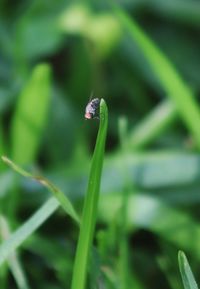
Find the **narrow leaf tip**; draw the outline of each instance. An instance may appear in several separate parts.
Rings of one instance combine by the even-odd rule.
[[[7,165],[11,164],[11,161],[5,156],[1,156],[2,161],[7,164],[9,164]]]

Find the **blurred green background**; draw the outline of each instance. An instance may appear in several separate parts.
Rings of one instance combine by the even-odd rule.
[[[106,99],[109,111],[109,125],[102,180],[93,262],[90,270],[88,288],[120,288],[125,289],[166,288],[183,289],[178,268],[177,253],[180,248],[186,252],[195,276],[199,283],[200,243],[199,205],[200,201],[200,102],[200,2],[196,0],[126,0],[117,2],[127,15],[115,9],[110,1],[32,1],[13,1],[0,0],[0,154],[4,155],[31,171],[46,177],[59,187],[70,199],[79,213],[81,213],[98,126],[98,120],[88,121],[84,119],[85,108],[91,96]],[[71,278],[78,231],[72,220],[59,209],[49,214],[42,226],[27,238],[17,250],[16,266],[11,261],[0,266],[0,289],[30,288],[47,289],[70,288]],[[24,223],[50,197],[50,193],[35,182],[19,176],[1,162],[0,167],[0,228],[1,242]],[[124,195],[129,199],[124,209]]]

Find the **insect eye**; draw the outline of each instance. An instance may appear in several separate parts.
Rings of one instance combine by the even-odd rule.
[[[85,119],[91,119],[92,118],[91,114],[86,112],[85,115]]]
[[[94,99],[92,99],[87,105],[85,111],[85,117],[86,119],[99,118],[99,111],[100,99],[96,98]]]

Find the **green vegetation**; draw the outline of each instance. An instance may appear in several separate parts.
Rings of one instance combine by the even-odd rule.
[[[196,0],[165,0],[121,1],[120,6],[114,1],[32,1],[21,0],[11,4],[7,1],[0,2],[0,221],[0,289],[69,289],[144,289],[148,288],[181,289],[198,289],[200,256],[200,216],[199,212],[200,198],[200,105],[199,101],[200,89],[200,43],[199,38],[200,16],[200,3]],[[85,108],[91,97],[101,99],[99,107],[99,118],[84,120]]]
[[[183,281],[184,287],[186,289],[198,289],[198,288],[197,284],[195,280],[192,272],[186,257],[184,253],[181,251],[179,251],[178,256],[179,264],[181,275]]]
[[[107,107],[105,101],[101,98],[100,107],[100,126],[94,153],[92,161],[88,183],[88,187],[83,209],[82,218],[79,237],[76,254],[74,268],[72,284],[72,289],[79,288],[85,288],[86,276],[90,254],[92,247],[92,243],[94,232],[96,220],[98,202],[101,177],[105,145],[107,130],[108,120],[108,116]]]

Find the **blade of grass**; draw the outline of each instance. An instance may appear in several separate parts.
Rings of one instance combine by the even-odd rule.
[[[182,279],[183,284],[185,289],[198,289],[198,287],[196,281],[194,277],[191,269],[187,259],[183,251],[179,251],[178,253],[178,257],[179,267]]]
[[[52,197],[46,201],[31,217],[12,234],[10,235],[9,239],[8,239],[1,244],[0,249],[0,265],[8,258],[10,254],[11,254],[29,237],[54,213],[59,206],[59,203],[56,198]]]
[[[93,156],[88,184],[87,192],[84,203],[81,225],[76,253],[74,266],[72,280],[72,289],[84,289],[85,287],[88,262],[90,255],[91,248],[94,232],[96,220],[97,211],[99,195],[101,177],[105,146],[106,136],[107,132],[108,116],[107,106],[104,100],[101,98],[100,107],[100,122],[98,134],[95,148]]]
[[[146,35],[133,18],[131,18],[123,11],[117,6],[114,6],[114,10],[119,20],[124,27],[129,32],[131,37],[136,43],[139,47],[143,53],[151,68],[159,80],[163,87],[166,92],[167,96],[172,100],[176,107],[178,112],[185,123],[185,124],[191,133],[199,149],[200,149],[200,135],[199,131],[200,123],[200,112],[198,104],[193,94],[188,86],[184,82],[169,59],[165,56],[150,38]]]
[[[20,263],[19,258],[16,253],[17,252],[13,252],[10,256],[9,254],[8,262],[9,266],[17,285],[19,289],[28,289],[30,288],[27,281],[24,271]],[[2,236],[2,239],[8,239],[11,233],[10,232],[9,224],[8,223],[4,216],[0,215],[0,232]]]
[[[0,269],[0,275],[1,285],[1,289],[6,289],[9,287],[7,286],[8,280],[8,268],[7,264],[4,264],[4,266],[1,266]]]
[[[8,265],[9,264],[5,263],[1,266],[0,267],[0,273],[1,287],[2,289],[6,289],[7,288],[8,278],[8,271],[9,273],[8,268],[9,270]],[[1,222],[0,224],[0,245],[3,241],[3,239],[1,231]]]
[[[130,276],[131,276],[129,268],[129,253],[128,255],[129,250],[127,230],[127,212],[129,195],[131,191],[133,185],[130,180],[131,180],[131,176],[128,169],[127,162],[125,162],[124,167],[123,165],[124,175],[123,177],[124,181],[124,185],[122,194],[121,207],[119,213],[119,234],[118,238],[119,250],[119,262],[118,267],[120,284],[120,288],[125,289],[130,288]],[[127,141],[127,119],[125,118],[121,118],[120,117],[118,126],[120,143],[121,149],[121,153],[124,159],[126,160],[127,158],[126,151]]]
[[[50,102],[50,77],[51,71],[49,65],[45,64],[40,64],[35,67],[31,76],[18,99],[11,127],[11,135],[12,157],[13,160],[20,164],[26,164],[31,162],[34,160],[37,153],[41,138],[46,122],[48,110]]]
[[[174,104],[168,101],[163,101],[162,103],[158,105],[155,109],[151,111],[149,115],[146,117],[137,125],[134,128],[130,133],[129,140],[129,144],[131,148],[136,149],[142,149],[152,142],[154,140],[159,136],[173,123],[176,118],[177,114],[177,110]]]
[[[48,180],[41,176],[35,176],[26,171],[4,156],[2,156],[2,160],[14,170],[23,176],[26,177],[30,178],[37,181],[47,188],[48,190],[52,192],[55,197],[59,202],[61,206],[65,211],[68,215],[70,215],[78,224],[79,222],[79,218],[72,204],[69,199],[65,196],[65,194],[61,191],[53,184]]]

